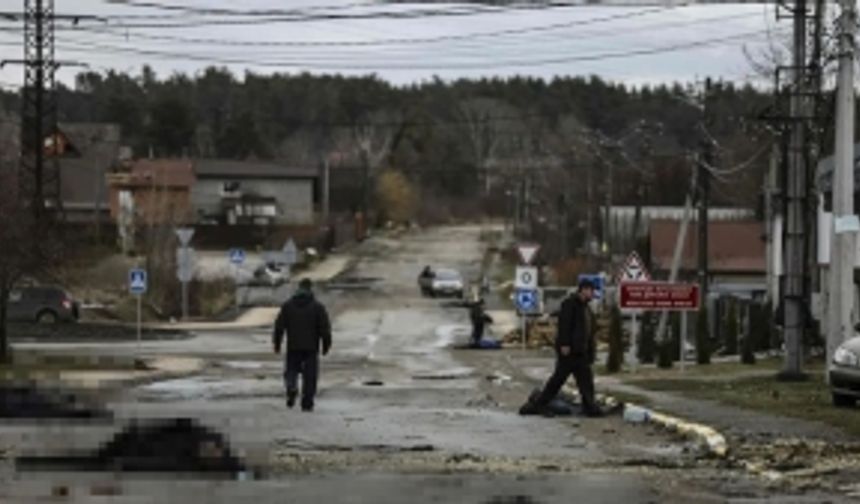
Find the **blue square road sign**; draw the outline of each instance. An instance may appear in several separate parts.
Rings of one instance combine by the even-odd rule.
[[[244,263],[246,258],[245,250],[238,248],[229,250],[229,259],[231,263],[238,266]]]
[[[131,294],[140,295],[147,293],[148,283],[148,276],[146,270],[139,268],[134,268],[129,271],[129,290]]]

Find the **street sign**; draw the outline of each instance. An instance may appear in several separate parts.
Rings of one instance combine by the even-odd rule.
[[[625,282],[620,284],[619,295],[620,308],[625,309],[632,309],[670,311],[698,311],[700,304],[700,293],[698,284],[651,282]]]
[[[536,267],[526,266],[521,266],[516,268],[515,287],[516,289],[525,290],[534,290],[538,288],[538,270]]]
[[[180,243],[184,247],[188,245],[193,237],[195,232],[194,228],[176,228],[175,232]]]
[[[521,290],[517,290],[514,297],[515,302],[517,309],[520,313],[534,313],[538,311],[540,306],[540,296],[538,290],[528,289]]]
[[[176,258],[177,256],[177,277],[180,282],[189,282],[193,280],[193,276],[195,263],[195,249],[188,247],[182,247],[177,249]]]
[[[231,263],[237,266],[241,265],[245,262],[246,256],[244,249],[235,248],[230,250],[228,255]]]
[[[147,292],[148,284],[148,279],[146,270],[139,268],[134,268],[129,271],[128,279],[129,283],[129,293],[140,296]]]
[[[619,272],[617,280],[618,283],[629,282],[651,282],[651,276],[639,255],[635,251],[630,253],[620,271]]]
[[[590,281],[594,286],[594,294],[593,298],[598,301],[603,299],[605,290],[604,276],[600,274],[581,274],[577,277],[579,282],[586,280]]]
[[[518,246],[518,252],[523,264],[530,265],[539,251],[541,245],[525,243]]]
[[[298,249],[293,239],[291,237],[285,245],[282,251],[283,253],[283,263],[288,265],[292,265],[298,263]]]

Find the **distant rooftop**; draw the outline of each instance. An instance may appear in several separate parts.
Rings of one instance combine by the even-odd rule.
[[[210,178],[246,178],[269,179],[313,179],[319,177],[319,170],[315,167],[297,167],[279,163],[278,162],[204,159],[194,160],[196,176],[201,179]]]

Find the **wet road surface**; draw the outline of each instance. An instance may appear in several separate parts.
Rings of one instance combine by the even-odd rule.
[[[415,278],[424,265],[455,267],[468,279],[478,280],[486,244],[480,240],[480,226],[432,229],[395,238],[375,238],[360,246],[354,267],[346,274],[364,288],[328,291],[321,289],[319,296],[329,307],[334,322],[334,348],[322,361],[322,379],[315,413],[305,413],[285,408],[280,357],[272,354],[269,332],[263,330],[203,333],[190,340],[145,343],[142,350],[150,355],[201,355],[210,363],[196,376],[145,384],[115,397],[112,406],[120,418],[191,417],[228,435],[232,446],[266,474],[262,482],[171,482],[164,478],[136,479],[58,474],[28,475],[0,491],[0,500],[28,502],[58,486],[69,486],[70,502],[94,502],[93,488],[117,494],[112,502],[241,502],[259,498],[303,502],[473,502],[477,503],[628,502],[723,502],[732,497],[762,502],[774,497],[765,488],[741,474],[698,462],[695,448],[648,427],[625,424],[617,417],[602,419],[518,417],[516,410],[536,383],[533,370],[519,370],[513,357],[525,355],[549,368],[553,357],[547,352],[512,350],[480,352],[453,349],[469,335],[467,311],[419,296]],[[59,427],[46,431],[0,429],[0,450],[20,451],[95,446],[109,438],[116,427],[106,426]],[[133,351],[134,345],[92,345],[90,351],[121,353]],[[815,494],[783,496],[778,502],[817,502]]]

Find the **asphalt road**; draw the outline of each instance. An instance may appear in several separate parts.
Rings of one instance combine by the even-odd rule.
[[[142,350],[148,354],[205,356],[209,364],[199,375],[144,385],[115,396],[112,406],[120,418],[191,417],[228,435],[232,446],[266,474],[264,480],[246,482],[175,481],[165,476],[130,479],[110,475],[18,474],[14,485],[0,485],[0,502],[28,502],[68,486],[69,502],[95,502],[93,488],[115,494],[111,502],[242,502],[259,499],[299,502],[466,502],[483,503],[626,502],[818,502],[819,496],[807,493],[781,494],[733,469],[699,459],[693,446],[649,427],[624,423],[618,416],[603,419],[519,417],[515,411],[536,384],[534,365],[551,367],[552,356],[546,352],[457,350],[453,347],[468,334],[467,311],[419,295],[415,281],[423,265],[456,267],[468,278],[478,278],[486,244],[479,240],[481,227],[436,228],[395,238],[374,238],[358,248],[354,267],[347,276],[367,282],[365,288],[319,292],[334,316],[334,349],[323,361],[321,388],[315,413],[305,413],[285,408],[281,376],[281,358],[272,354],[268,331],[211,332],[183,341],[145,342]],[[116,426],[77,426],[0,428],[0,451],[54,453],[70,447],[93,447],[108,439]],[[91,344],[86,351],[109,353],[133,352],[136,346]],[[531,364],[527,371],[515,365],[526,356]]]

